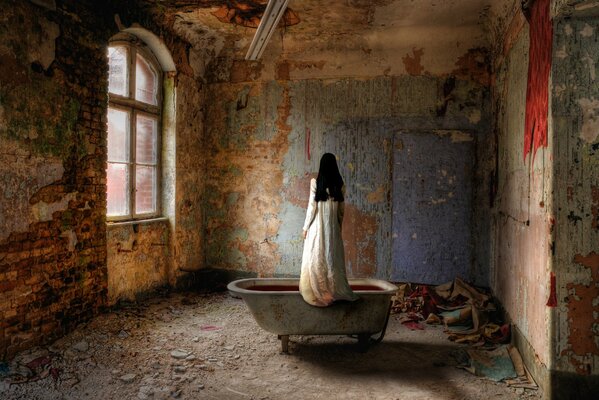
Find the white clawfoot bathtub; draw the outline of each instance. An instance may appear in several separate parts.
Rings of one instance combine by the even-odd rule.
[[[299,279],[275,278],[255,278],[232,281],[228,286],[229,291],[244,300],[259,326],[267,331],[278,335],[281,341],[283,352],[287,353],[289,335],[357,335],[361,348],[365,351],[373,334],[381,333],[376,342],[381,341],[384,335],[389,315],[392,297],[399,288],[385,281],[374,279],[350,279],[349,282],[355,292],[359,295],[360,299],[354,302],[340,301],[328,307],[314,307],[304,301],[298,289]]]

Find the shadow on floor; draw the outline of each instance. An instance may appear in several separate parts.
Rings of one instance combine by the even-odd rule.
[[[288,357],[295,357],[310,364],[314,368],[321,369],[329,376],[354,376],[363,378],[388,379],[398,382],[403,381],[411,386],[423,385],[429,387],[443,382],[443,392],[451,398],[468,398],[461,389],[451,383],[451,376],[468,373],[456,368],[463,356],[463,348],[454,344],[448,345],[443,345],[386,340],[376,345],[372,345],[366,353],[359,352],[356,340],[349,338],[341,338],[335,341],[334,337],[295,337],[291,336],[291,353]]]

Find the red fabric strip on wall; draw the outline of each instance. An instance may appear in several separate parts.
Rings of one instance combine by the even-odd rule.
[[[551,307],[556,307],[557,305],[556,283],[556,277],[555,275],[552,271],[550,274],[550,292],[549,297],[547,301],[546,306]]]
[[[529,153],[533,151],[533,160],[539,146],[547,147],[548,115],[548,89],[551,66],[552,48],[552,23],[550,13],[550,0],[536,0],[530,9],[530,14],[528,18],[530,31],[529,62],[526,101],[526,107],[524,141],[524,161]]]

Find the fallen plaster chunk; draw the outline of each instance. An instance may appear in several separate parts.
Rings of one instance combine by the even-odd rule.
[[[174,350],[171,352],[171,356],[176,359],[183,359],[189,356],[190,354],[189,352],[182,350]]]
[[[129,383],[133,382],[136,377],[136,374],[130,373],[131,374],[127,374],[120,377],[120,380],[126,383]]]
[[[84,352],[88,351],[89,347],[89,344],[84,340],[81,341],[77,343],[72,346],[73,348],[74,349],[80,352]]]

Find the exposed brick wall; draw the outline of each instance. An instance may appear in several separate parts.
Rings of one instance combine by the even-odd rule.
[[[10,1],[3,7],[0,35],[2,57],[12,63],[5,63],[0,74],[0,169],[4,178],[0,187],[0,223],[4,231],[0,238],[0,358],[10,357],[18,351],[61,335],[98,312],[106,302],[107,288],[105,211],[106,207],[105,192],[107,69],[104,46],[110,33],[97,29],[104,25],[101,14],[92,12],[82,2],[58,2],[56,9],[48,9],[23,1]],[[36,165],[31,159],[40,160]]]
[[[1,0],[2,10],[0,18],[0,359],[10,358],[20,350],[55,339],[96,314],[109,304],[108,287],[106,212],[106,169],[107,46],[109,38],[118,32],[114,15],[119,14],[125,26],[138,23],[155,33],[166,43],[174,57],[179,77],[189,80],[192,88],[196,88],[196,80],[183,76],[192,72],[187,62],[189,45],[169,33],[173,21],[155,23],[152,15],[135,1],[55,0],[43,1]],[[140,241],[154,240],[149,236]],[[200,130],[202,121],[196,121]]]

